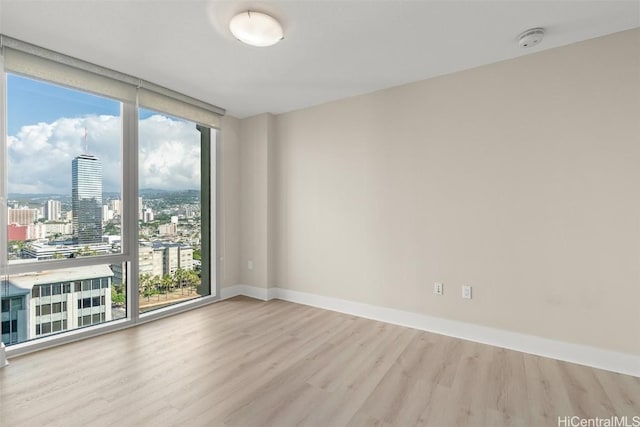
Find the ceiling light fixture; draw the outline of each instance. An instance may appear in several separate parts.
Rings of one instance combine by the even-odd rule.
[[[231,20],[229,26],[230,31],[238,40],[251,46],[262,47],[272,46],[282,40],[284,36],[282,26],[276,19],[269,15],[260,12],[250,11],[245,11],[234,16]]]

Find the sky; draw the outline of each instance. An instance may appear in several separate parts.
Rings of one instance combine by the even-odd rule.
[[[119,102],[85,93],[9,74],[7,80],[7,165],[9,193],[46,193],[71,194],[71,163],[74,157],[87,152],[96,156],[102,161],[103,177],[103,192],[121,192],[121,123]],[[200,135],[193,123],[162,114],[140,109],[139,115],[139,152],[140,188],[150,188],[168,190],[200,189]]]

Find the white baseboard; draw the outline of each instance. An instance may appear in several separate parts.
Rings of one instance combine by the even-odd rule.
[[[275,298],[274,294],[277,288],[263,288],[254,286],[246,285],[234,285],[234,286],[223,288],[221,290],[221,300],[231,298],[240,295],[262,300],[267,301]]]
[[[262,288],[246,285],[237,285],[222,289],[222,300],[239,294],[266,301],[275,298],[394,324],[518,351],[606,370],[634,376],[640,377],[640,356],[601,349],[589,346],[560,341],[463,322],[377,306],[281,288]]]

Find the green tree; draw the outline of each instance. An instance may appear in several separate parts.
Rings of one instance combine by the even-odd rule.
[[[184,296],[183,287],[184,289],[185,275],[186,271],[183,268],[179,268],[174,272],[174,276],[175,282],[180,288],[182,296],[183,294]]]
[[[118,235],[120,232],[120,230],[115,224],[111,223],[107,223],[104,228],[104,234],[107,235]]]
[[[89,248],[89,246],[86,246],[81,249],[78,250],[77,255],[80,256],[93,256],[97,255],[97,252],[96,251]]]
[[[154,218],[154,222],[160,223],[161,222],[166,222],[170,221],[171,217],[171,215],[162,213],[157,213]]]
[[[154,275],[151,279],[150,284],[149,295],[153,294],[157,294],[158,296],[158,302],[159,300],[160,294],[158,291],[161,285],[162,279],[159,275]]]
[[[139,295],[142,296],[146,296],[148,301],[150,295],[149,291],[151,284],[151,275],[147,273],[144,273],[139,276]]]
[[[16,252],[20,252],[27,247],[27,242],[23,240],[15,240],[17,241],[13,241],[13,246],[16,251]]]
[[[111,293],[112,303],[120,305],[125,303],[126,301],[126,297],[123,291],[123,286],[118,286],[120,287],[113,286],[111,289]]]
[[[169,293],[174,283],[174,281],[173,277],[169,274],[165,274],[162,278],[161,281],[161,285],[164,290],[165,290],[165,294]]]
[[[185,282],[189,289],[189,293],[193,293],[192,292],[197,290],[197,286],[200,284],[201,280],[197,273],[196,272],[192,270],[187,270],[185,276]]]

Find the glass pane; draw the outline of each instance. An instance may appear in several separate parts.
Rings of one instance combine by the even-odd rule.
[[[97,265],[11,275],[0,281],[0,299],[2,303],[2,341],[9,345],[38,338],[43,336],[97,324],[126,317],[126,290],[123,284],[123,277],[126,277],[126,265]],[[80,287],[65,286],[74,282],[91,284],[94,280],[106,285],[97,289],[90,287]],[[51,289],[58,287],[63,291],[58,294],[42,292],[43,289]],[[33,292],[36,288],[41,292]]]
[[[209,265],[203,258],[203,242],[209,239],[208,226],[203,227],[202,212],[209,209],[203,205],[203,190],[208,191],[209,185],[202,177],[208,173],[208,132],[205,139],[195,123],[147,110],[141,109],[139,127],[139,240],[139,277],[140,311],[144,312],[210,294],[208,280],[203,281],[203,265]]]
[[[9,263],[51,260],[117,253],[121,253],[120,230],[122,172],[121,159],[122,146],[121,103],[86,93],[15,75],[7,74],[7,166],[8,188],[8,225],[8,255]]]

